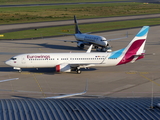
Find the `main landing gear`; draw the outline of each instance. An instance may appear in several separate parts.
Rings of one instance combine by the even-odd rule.
[[[81,49],[84,49],[84,44],[77,44],[77,47]]]
[[[81,74],[80,68],[77,67],[76,70],[77,74]]]
[[[98,47],[96,47],[96,51],[100,51],[105,52],[108,50],[104,47],[100,48]]]
[[[107,52],[105,51],[109,52],[113,51],[111,49],[111,47],[101,47],[101,48],[97,46],[95,46],[96,51]]]

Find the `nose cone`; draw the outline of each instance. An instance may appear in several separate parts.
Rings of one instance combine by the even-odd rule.
[[[4,62],[6,63],[4,64],[11,65],[11,61],[9,60],[8,60]]]
[[[107,46],[108,42],[107,41],[103,41],[103,45],[106,46]]]
[[[109,45],[108,44],[108,42],[106,41],[104,41],[105,46]]]
[[[108,42],[106,38],[101,36],[101,43],[103,46],[107,46]]]

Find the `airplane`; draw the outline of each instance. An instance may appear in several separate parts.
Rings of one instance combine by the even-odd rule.
[[[75,42],[77,43],[77,47],[81,49],[83,49],[85,45],[89,45],[93,44],[94,48],[98,51],[107,52],[105,51],[109,52],[112,51],[111,48],[110,44],[107,42],[109,41],[121,39],[127,38],[128,36],[127,34],[126,37],[112,39],[108,39],[108,41],[105,37],[96,35],[91,35],[86,33],[82,33],[79,28],[78,25],[78,24],[75,14],[74,16],[75,30],[75,34],[71,34],[74,35],[77,41],[70,41],[64,40],[64,42],[70,42],[74,43]]]
[[[126,47],[122,49],[116,51],[110,52],[91,52],[92,46],[93,46],[92,44],[86,52],[87,53],[33,53],[21,54],[13,57],[5,62],[5,64],[6,64],[13,67],[15,69],[20,71],[18,72],[21,72],[21,68],[45,68],[54,67],[56,68],[56,72],[71,72],[74,68],[79,75],[81,72],[80,68],[84,68],[100,66],[105,66],[103,67],[110,66],[115,66],[124,64],[128,63],[132,63],[140,59],[144,58],[145,52],[144,48],[148,33],[149,30],[149,26],[143,26],[141,30],[138,33]]]

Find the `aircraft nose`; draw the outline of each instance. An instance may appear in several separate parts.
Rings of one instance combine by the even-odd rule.
[[[104,43],[104,46],[107,46],[108,42],[106,41],[104,41],[103,45]]]
[[[8,60],[4,62],[6,63],[4,64],[10,65],[12,63],[10,62],[12,61]]]

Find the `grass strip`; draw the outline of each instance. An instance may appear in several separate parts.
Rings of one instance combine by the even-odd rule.
[[[0,8],[0,24],[8,24],[19,23],[34,22],[51,21],[62,20],[66,20],[73,19],[73,15],[76,15],[78,19],[89,18],[109,17],[118,16],[136,15],[145,14],[149,14],[160,13],[160,4],[151,4],[133,3],[109,3],[105,4],[88,4],[68,5],[44,6],[24,7],[14,7]]]
[[[160,24],[160,18],[155,18],[151,19],[135,20],[124,21],[112,22],[101,23],[89,24],[83,24],[79,25],[80,30],[84,33],[91,32],[105,31],[119,29],[129,28],[136,27],[141,27],[147,25],[147,26],[152,25],[156,25]],[[74,34],[74,25],[72,25],[68,26],[53,27],[45,28],[41,28],[36,30],[34,29],[27,30],[14,32],[6,33],[2,34],[4,35],[4,37],[0,37],[0,39],[22,39],[29,38],[44,37],[51,36],[64,35],[61,33],[66,33],[66,31],[68,31],[67,34]]]
[[[87,2],[100,2],[115,1],[122,1],[120,0],[80,0],[82,1],[76,0],[2,0],[0,1],[1,5],[13,5],[28,4],[38,4],[53,3],[72,3]],[[127,0],[122,0],[125,1],[129,1]]]

